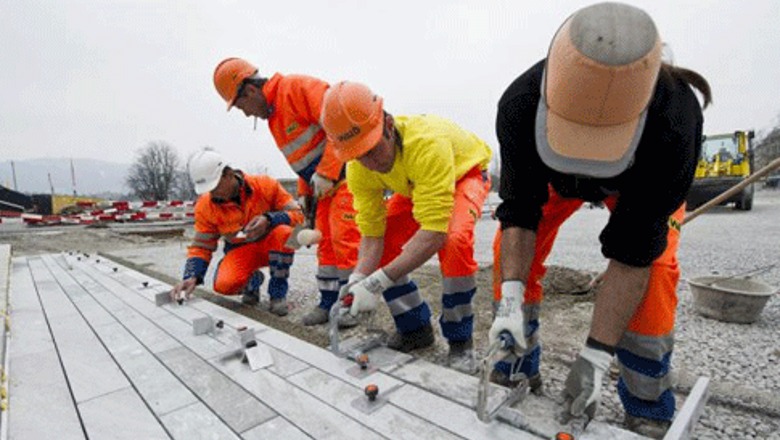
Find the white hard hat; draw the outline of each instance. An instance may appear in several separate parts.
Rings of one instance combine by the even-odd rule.
[[[191,159],[188,166],[190,176],[195,186],[195,193],[202,194],[210,191],[217,187],[223,171],[227,164],[220,154],[210,149],[205,149],[196,153]]]

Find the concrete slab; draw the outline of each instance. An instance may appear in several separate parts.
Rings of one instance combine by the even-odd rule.
[[[139,396],[132,388],[128,387],[93,399],[79,404],[79,409],[85,430],[89,438],[96,439],[103,438],[135,440],[140,439],[166,439],[170,438],[158,421],[152,414]]]

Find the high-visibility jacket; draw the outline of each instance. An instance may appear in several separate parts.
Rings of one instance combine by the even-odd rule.
[[[219,238],[224,238],[228,246],[239,245],[249,242],[244,238],[237,238],[236,234],[253,218],[260,215],[267,215],[272,227],[282,224],[295,226],[303,223],[303,213],[296,206],[293,198],[274,178],[264,175],[244,175],[238,170],[237,175],[241,183],[239,194],[240,203],[229,201],[219,204],[212,201],[210,193],[202,194],[196,203],[194,211],[195,224],[193,241],[188,247],[188,258],[184,276],[185,279],[196,275],[201,283],[213,253],[217,249]]]
[[[347,165],[347,183],[354,196],[354,205],[357,212],[357,223],[362,236],[375,237],[383,236],[386,228],[386,207],[384,201],[385,189],[411,198],[413,203],[413,216],[423,230],[446,233],[454,203],[455,183],[477,165],[482,170],[487,170],[491,156],[491,149],[484,141],[450,121],[433,115],[416,115],[412,116],[395,116],[395,125],[402,138],[403,147],[396,147],[396,153],[392,169],[385,174],[370,170],[355,160]]]
[[[315,78],[303,75],[283,75],[276,73],[263,86],[263,94],[272,110],[268,120],[269,128],[278,146],[292,168],[299,175],[298,194],[310,194],[309,183],[315,172],[333,181],[337,181],[344,177],[344,163],[337,159],[324,131],[319,124],[323,95],[329,87],[328,83]]]

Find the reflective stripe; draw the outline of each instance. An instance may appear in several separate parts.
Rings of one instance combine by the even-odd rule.
[[[322,128],[318,125],[314,124],[309,126],[309,128],[294,139],[286,144],[286,145],[280,149],[286,158],[293,154],[310,141]]]
[[[269,252],[269,263],[276,262],[283,264],[288,265],[292,264],[293,260],[293,254],[287,253],[277,252]]]
[[[271,268],[271,274],[272,278],[288,278],[289,276],[289,269],[287,268]]]
[[[408,275],[403,275],[402,277],[397,280],[396,281],[394,285],[395,286],[402,286],[408,284],[410,281],[410,279]]]
[[[218,240],[221,234],[217,233],[207,233],[197,232],[197,230],[194,234],[194,240],[205,241],[214,240]]]
[[[659,378],[653,378],[640,373],[626,367],[621,362],[617,362],[620,368],[620,375],[631,394],[643,400],[655,401],[667,390],[673,386],[673,378],[671,374],[667,374]]]
[[[338,292],[340,289],[340,284],[339,280],[335,278],[329,279],[318,278],[317,277],[317,282],[318,290],[333,291]]]
[[[462,321],[466,317],[473,316],[473,310],[471,304],[464,304],[451,308],[443,308],[441,316],[442,321],[447,322],[458,322]]]
[[[523,304],[522,307],[523,317],[526,325],[530,321],[539,319],[539,317],[541,306],[538,304]]]
[[[624,349],[636,355],[650,360],[661,361],[667,354],[672,351],[674,344],[674,333],[669,333],[668,335],[657,337],[637,334],[632,332],[626,331],[618,344],[618,348]]]
[[[293,169],[298,174],[323,154],[325,147],[326,143],[326,139],[323,139],[315,148],[300,159],[290,164]]]
[[[326,279],[333,279],[338,278],[339,274],[336,266],[326,265],[322,265],[324,266],[319,266],[316,277]]]
[[[346,282],[352,273],[354,269],[355,268],[350,268],[348,269],[338,269],[338,278]]]
[[[415,290],[393,300],[387,303],[391,313],[394,316],[400,315],[419,306],[424,302],[419,290],[415,289]]]
[[[470,276],[458,277],[444,277],[442,282],[443,286],[444,294],[449,294],[462,292],[466,292],[475,288],[476,288],[476,282],[474,276]]]
[[[205,249],[211,251],[215,251],[218,247],[218,241],[214,241],[213,244],[193,241],[190,246]]]

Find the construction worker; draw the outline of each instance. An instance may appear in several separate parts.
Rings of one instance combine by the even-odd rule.
[[[345,172],[343,162],[337,159],[319,124],[320,111],[323,96],[329,85],[324,81],[304,75],[283,75],[276,73],[269,78],[261,76],[255,66],[240,58],[228,58],[219,63],[214,72],[214,84],[221,97],[228,103],[228,110],[234,106],[242,110],[246,116],[267,120],[269,128],[280,150],[298,176],[298,197],[308,217],[316,212],[315,228],[323,234],[317,248],[318,268],[316,276],[321,302],[302,318],[303,325],[318,325],[328,321],[330,308],[336,302],[340,286],[344,285],[356,264],[360,237],[355,220],[352,195],[344,181]],[[339,323],[339,327],[351,327],[357,323],[351,316],[343,316]]]
[[[585,202],[602,202],[611,210],[609,221],[599,236],[603,255],[610,261],[597,292],[589,334],[565,381],[565,390],[571,415],[592,417],[599,402],[602,378],[616,353],[620,372],[617,390],[626,412],[626,427],[648,436],[661,436],[670,424],[675,408],[670,372],[679,267],[676,256],[686,194],[692,182],[702,140],[702,108],[690,86],[697,88],[704,96],[704,107],[712,100],[708,83],[699,74],[661,62],[662,43],[652,19],[641,9],[618,3],[601,3],[581,9],[566,20],[553,38],[547,57],[516,78],[500,99],[496,124],[502,159],[500,194],[502,202],[496,213],[501,223],[500,251],[501,301],[488,337],[493,342],[503,330],[511,332],[524,356],[497,365],[493,378],[505,378],[513,372],[540,384],[538,336],[544,262],[553,245],[559,226]]]
[[[393,116],[383,111],[383,100],[361,83],[342,82],[333,86],[325,95],[321,124],[334,144],[337,156],[348,163],[347,180],[355,198],[355,206],[358,212],[357,222],[362,236],[358,264],[342,294],[353,293],[352,314],[376,308],[376,295],[382,294],[393,316],[397,332],[388,341],[388,347],[405,352],[434,344],[430,309],[408,274],[438,253],[443,281],[442,309],[440,323],[443,335],[449,343],[449,362],[451,366],[469,372],[474,370],[472,335],[474,317],[471,302],[476,291],[475,274],[478,266],[474,259],[474,229],[490,187],[487,169],[492,154],[489,146],[473,134],[442,118],[430,115],[412,116]],[[387,192],[394,194],[384,203]]]
[[[290,266],[293,261],[294,251],[284,245],[291,235],[292,227],[303,222],[303,215],[297,202],[274,178],[264,175],[246,175],[239,170],[231,168],[217,151],[205,149],[193,155],[188,165],[190,176],[195,185],[195,192],[200,195],[194,209],[195,236],[188,250],[183,280],[174,287],[171,293],[173,299],[184,297],[188,298],[198,284],[202,284],[213,253],[217,248],[220,237],[225,240],[224,255],[214,275],[214,291],[226,295],[243,294],[242,301],[253,306],[259,302],[259,291],[264,275],[257,269],[270,266],[270,280],[268,284],[268,293],[270,297],[270,312],[283,317],[288,313],[286,298]]]

